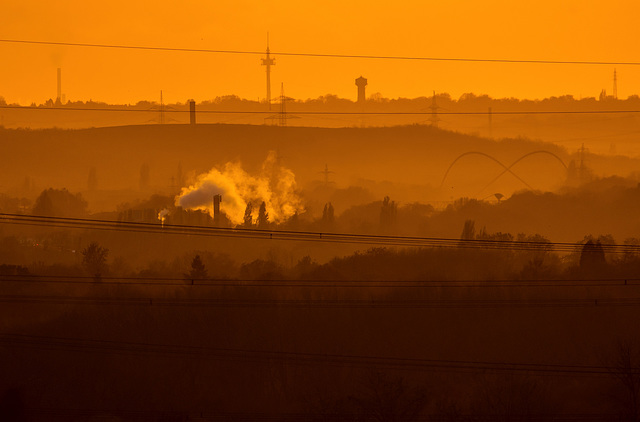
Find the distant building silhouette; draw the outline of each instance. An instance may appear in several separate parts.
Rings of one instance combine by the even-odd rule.
[[[357,98],[358,103],[362,103],[365,102],[366,98],[365,92],[365,88],[367,84],[367,79],[361,76],[355,80],[355,84],[357,85],[358,89],[358,100]]]

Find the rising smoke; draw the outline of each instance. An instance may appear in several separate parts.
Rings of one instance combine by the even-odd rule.
[[[234,224],[239,224],[243,222],[244,213],[248,203],[252,203],[256,210],[261,202],[265,202],[270,221],[280,222],[303,210],[302,202],[296,191],[295,175],[291,170],[279,165],[275,151],[270,151],[262,166],[261,174],[253,176],[244,171],[239,163],[226,163],[222,169],[213,168],[207,173],[199,175],[195,183],[188,187],[183,187],[180,193],[176,198],[175,205],[188,209],[208,211],[213,216],[213,207],[212,200],[214,195],[218,194],[222,195],[221,209]]]

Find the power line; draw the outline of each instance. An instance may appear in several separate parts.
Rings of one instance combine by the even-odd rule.
[[[52,227],[162,234],[192,235],[291,241],[302,241],[393,246],[464,248],[497,249],[502,250],[550,251],[577,252],[583,245],[574,243],[562,242],[512,241],[473,239],[460,239],[425,237],[357,234],[322,232],[278,230],[269,230],[242,228],[224,228],[205,226],[174,225],[155,223],[140,223],[136,222],[60,217],[36,216],[17,214],[0,213],[0,223]],[[611,253],[640,253],[640,245],[618,245],[602,244],[603,251]]]
[[[192,279],[188,277],[144,277],[136,276],[114,277],[102,276],[99,283],[95,283],[95,277],[91,276],[69,275],[48,275],[28,274],[0,275],[0,282],[5,283],[10,282],[44,284],[61,284],[114,285],[182,286],[205,287],[232,287],[245,288],[264,287],[268,288],[279,287],[312,287],[323,288],[344,287],[391,288],[486,288],[523,287],[556,287],[560,288],[573,287],[621,287],[640,286],[640,279],[634,278],[586,279],[514,279],[492,280],[406,280],[324,279],[295,280],[289,279],[264,280],[246,279]]]
[[[618,65],[639,66],[640,62],[624,61],[598,61],[576,60],[539,60],[517,59],[472,58],[454,57],[403,56],[391,55],[371,55],[349,54],[290,52],[282,51],[278,52],[270,51],[270,54],[282,56],[326,58],[365,59],[419,61],[440,61],[463,62],[492,63],[533,64],[595,65]],[[69,42],[59,42],[35,40],[0,39],[0,43],[5,43],[77,47],[136,50],[175,52],[203,53],[249,55],[263,55],[264,51],[240,50],[205,49],[167,47],[141,46],[114,44],[104,44]]]
[[[423,370],[438,369],[483,371],[498,371],[531,372],[545,374],[607,376],[617,373],[617,369],[604,366],[586,365],[485,361],[449,360],[359,355],[297,352],[248,349],[222,348],[202,346],[150,343],[91,339],[27,335],[6,333],[0,333],[0,345],[33,348],[43,347],[51,349],[74,350],[87,350],[105,353],[139,353],[157,355],[181,355],[220,358],[237,358],[255,361],[270,361],[279,360],[301,364],[312,364],[325,363],[354,366],[376,366]]]
[[[287,412],[272,412],[212,411],[146,410],[129,410],[109,408],[54,408],[34,407],[24,409],[26,414],[35,416],[56,417],[80,417],[86,419],[98,415],[113,415],[124,419],[141,421],[148,420],[153,422],[174,416],[177,421],[189,414],[208,421],[256,422],[261,421],[313,421],[319,419],[316,412],[299,413]],[[620,419],[619,413],[557,413],[547,414],[543,413],[525,414],[512,412],[508,414],[515,420],[552,420],[558,422],[566,421],[597,422],[608,422]],[[361,420],[358,418],[367,417],[372,420],[375,415],[364,412],[340,412],[333,410],[324,410],[319,414],[327,420]],[[446,422],[451,420],[450,415],[426,414],[428,415],[412,417],[413,421],[436,422]],[[492,420],[496,419],[496,414],[475,413],[459,414],[460,420]]]
[[[398,300],[382,299],[375,300],[365,299],[256,299],[249,300],[237,299],[169,299],[161,297],[133,297],[48,295],[0,295],[0,303],[13,304],[76,305],[174,307],[197,308],[226,308],[233,309],[252,308],[296,308],[311,309],[315,308],[328,309],[336,308],[345,309],[469,309],[536,308],[579,308],[640,307],[640,297],[622,298],[549,299],[424,299]]]
[[[531,115],[584,114],[588,115],[601,114],[639,114],[640,110],[574,110],[524,111],[450,111],[437,112],[440,115]],[[107,108],[61,107],[5,105],[0,105],[0,109],[13,109],[27,111],[35,110],[42,111],[69,111],[114,112],[157,113],[157,110],[141,109]],[[423,111],[409,112],[411,111],[398,111],[394,112],[386,111],[292,111],[296,114],[313,116],[314,115],[413,115],[426,116],[431,115],[431,112]],[[272,111],[263,111],[257,110],[253,111],[243,110],[198,110],[197,114],[240,114],[257,115],[272,114]],[[190,110],[185,110],[165,109],[164,113],[190,113]]]

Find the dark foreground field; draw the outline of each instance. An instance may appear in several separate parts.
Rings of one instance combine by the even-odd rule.
[[[637,355],[630,355],[630,366],[624,367],[625,352],[634,351],[640,307],[640,285],[622,281],[416,282],[229,281],[139,280],[4,277],[1,283],[0,406],[6,421],[70,421],[305,420],[320,421],[501,420],[631,420],[630,386],[619,380],[637,380]]]

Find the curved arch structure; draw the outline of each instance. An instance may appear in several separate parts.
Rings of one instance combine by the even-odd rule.
[[[488,183],[482,190],[484,190],[496,181],[507,172],[511,173],[515,177],[531,190],[534,190],[531,186],[511,170],[514,166],[524,159],[532,155],[543,154],[549,155],[557,160],[562,165],[565,170],[569,170],[567,166],[559,156],[549,151],[543,150],[537,150],[523,155],[516,160],[510,165],[506,166],[494,157],[482,152],[472,151],[466,152],[457,157],[450,165],[446,171],[440,186],[442,187],[450,170],[457,161],[467,155],[480,155],[490,159],[503,167],[503,171]]]
[[[469,155],[479,155],[487,158],[493,161],[499,165],[504,168],[504,172],[509,172],[515,177],[528,187],[533,190],[533,189],[528,183],[512,172],[510,168],[506,166],[501,162],[494,157],[488,154],[482,152],[476,151],[470,151],[464,153],[460,155],[450,164],[445,173],[442,180],[440,187],[442,187],[451,169],[455,164],[458,161],[462,158]]]
[[[561,158],[555,154],[549,151],[543,150],[538,150],[526,154],[522,156],[515,161],[488,183],[484,186],[480,192],[484,191],[487,188],[494,183],[509,170],[509,171],[518,163],[524,159],[530,156],[538,154],[546,154],[551,156],[557,160],[561,164],[565,170],[569,170],[567,166]]]

